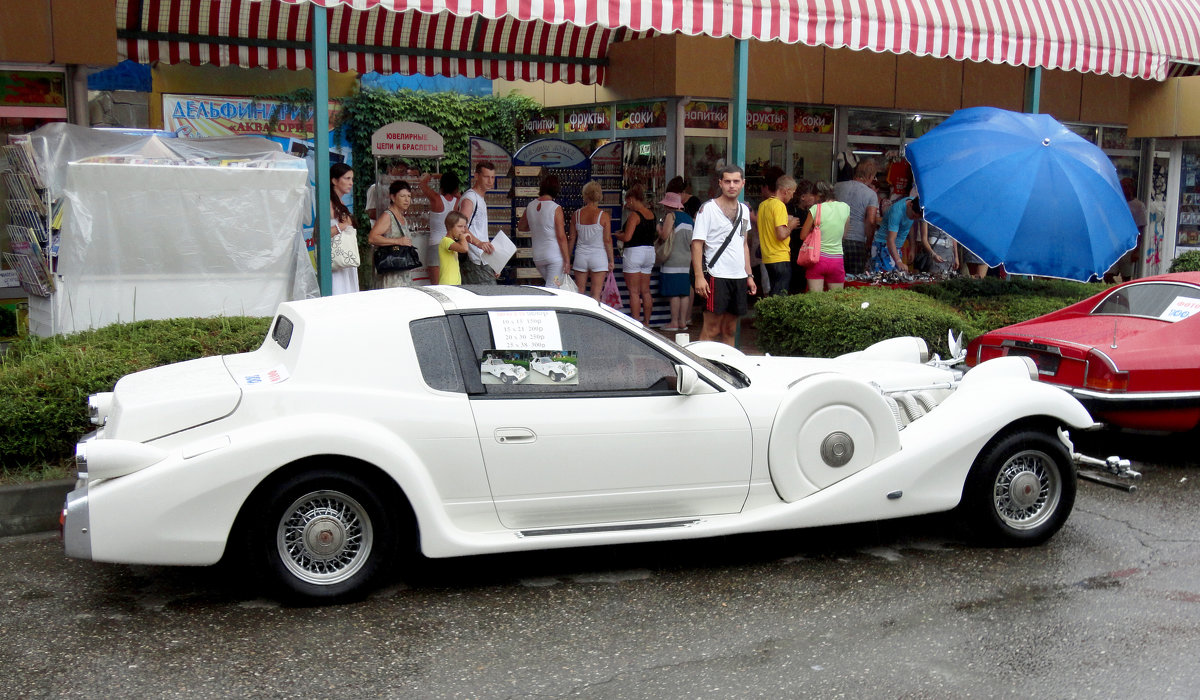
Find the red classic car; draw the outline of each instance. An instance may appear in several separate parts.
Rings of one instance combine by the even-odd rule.
[[[991,358],[1008,355],[1024,355],[1035,361],[1041,381],[1062,386],[1087,407],[1095,419],[1122,428],[1173,431],[1188,431],[1200,423],[1200,273],[1192,272],[1154,276],[1125,283],[1053,313],[984,334],[969,343],[966,363],[971,367]]]

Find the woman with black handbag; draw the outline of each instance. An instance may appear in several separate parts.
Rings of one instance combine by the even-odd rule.
[[[428,281],[419,252],[408,229],[408,222],[405,215],[412,203],[411,187],[404,180],[396,180],[389,186],[390,205],[378,218],[368,237],[368,243],[375,247],[373,259],[376,279],[375,289],[416,286],[424,286]]]

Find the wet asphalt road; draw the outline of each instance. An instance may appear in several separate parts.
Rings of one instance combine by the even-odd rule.
[[[1192,698],[1200,696],[1200,480],[1194,436],[1190,442],[1116,439],[1125,453],[1151,460],[1139,491],[1131,495],[1083,483],[1074,513],[1063,530],[1045,546],[1026,550],[977,549],[960,540],[952,523],[941,517],[704,541],[434,561],[414,581],[387,586],[364,602],[332,608],[287,608],[247,592],[226,570],[118,566],[66,560],[55,535],[0,540],[0,697],[90,697],[521,698],[544,697],[647,698],[816,697]]]

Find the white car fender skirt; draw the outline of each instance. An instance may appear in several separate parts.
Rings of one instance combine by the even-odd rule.
[[[769,470],[776,490],[784,501],[794,502],[830,485],[898,451],[901,445],[894,417],[878,390],[860,380],[834,373],[822,373],[805,378],[795,384],[782,402],[773,422],[768,448]]]

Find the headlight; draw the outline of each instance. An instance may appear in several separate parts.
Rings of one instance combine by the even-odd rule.
[[[104,425],[111,410],[113,395],[111,391],[90,396],[88,400],[89,417],[92,423],[100,426]]]
[[[82,475],[92,481],[126,475],[152,465],[166,458],[167,451],[141,443],[124,440],[107,440],[101,439],[78,444],[76,450],[76,464]]]

